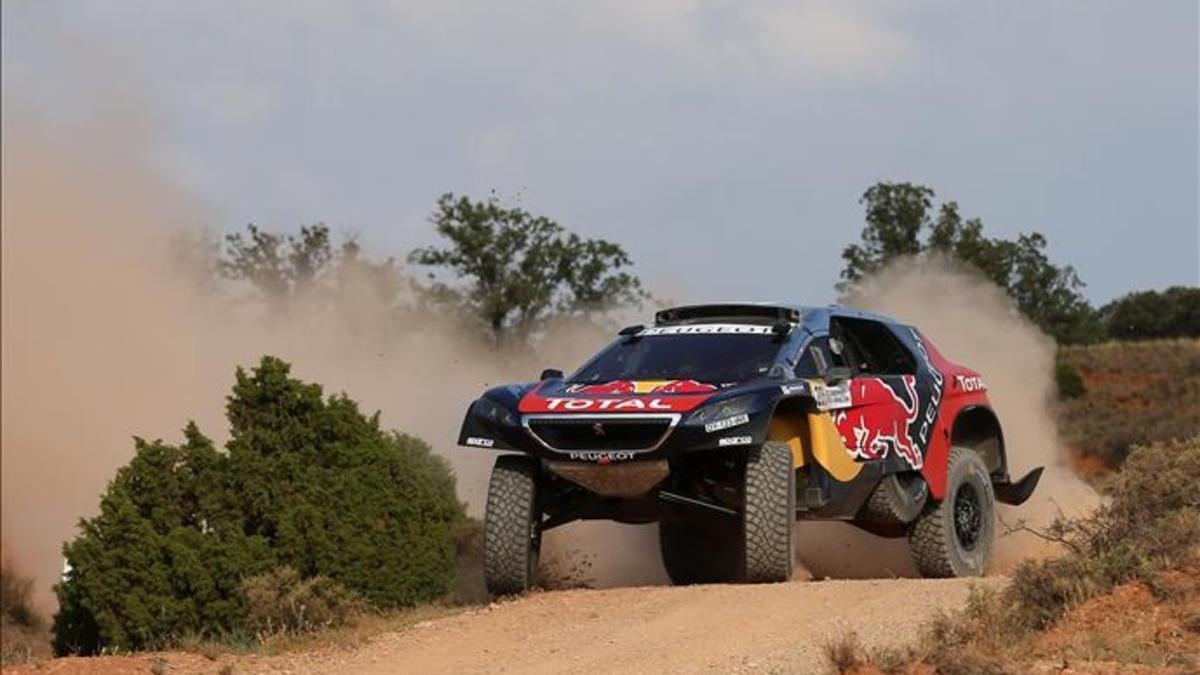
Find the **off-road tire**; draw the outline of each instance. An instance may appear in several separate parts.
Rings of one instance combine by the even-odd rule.
[[[540,512],[537,506],[537,462],[531,458],[515,455],[503,455],[497,458],[491,475],[484,521],[484,580],[488,591],[495,595],[519,594],[531,588],[535,582],[541,538]]]
[[[910,547],[917,569],[926,577],[961,577],[982,575],[986,569],[992,550],[995,529],[995,498],[988,470],[981,457],[970,448],[954,447],[949,453],[946,496],[941,502],[930,503],[910,528],[908,535]]]
[[[694,516],[663,520],[659,524],[659,538],[662,561],[669,577],[674,585],[685,585],[711,583],[727,583],[736,580],[740,574],[741,552],[740,522],[734,517],[717,515]]]
[[[759,448],[750,449],[747,457],[744,482],[743,530],[744,538],[744,579],[752,583],[782,582],[790,580],[793,568],[793,527],[795,519],[795,470],[790,447],[785,443],[768,441]]]
[[[890,474],[882,478],[873,492],[858,514],[858,519],[868,524],[879,526],[902,526],[912,522],[920,516],[928,500],[928,487],[921,475],[915,472]]]

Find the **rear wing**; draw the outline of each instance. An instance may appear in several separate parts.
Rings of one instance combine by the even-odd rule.
[[[676,307],[658,311],[655,316],[655,326],[664,326],[700,323],[748,323],[770,325],[783,322],[795,324],[799,322],[802,314],[798,308],[778,305],[744,304],[706,304]]]

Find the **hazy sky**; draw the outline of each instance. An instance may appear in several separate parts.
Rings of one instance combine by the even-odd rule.
[[[157,127],[156,159],[166,173],[203,198],[215,228],[230,229],[251,221],[276,229],[318,220],[359,233],[373,252],[399,256],[432,238],[427,218],[440,192],[496,193],[587,234],[624,243],[652,288],[678,299],[749,298],[830,301],[843,247],[857,238],[863,222],[859,194],[879,179],[922,181],[1003,236],[1035,229],[1048,235],[1052,258],[1075,265],[1097,303],[1131,289],[1199,282],[1197,1],[966,2],[715,2],[693,1],[531,2],[61,2],[5,1],[3,5],[3,99],[69,124],[107,107],[147,116]]]

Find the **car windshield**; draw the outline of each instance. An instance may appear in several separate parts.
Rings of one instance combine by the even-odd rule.
[[[758,334],[679,334],[647,336],[627,339],[614,343],[570,378],[573,383],[595,384],[623,380],[692,380],[712,384],[731,384],[744,382],[766,375],[781,346],[780,342],[768,335]]]

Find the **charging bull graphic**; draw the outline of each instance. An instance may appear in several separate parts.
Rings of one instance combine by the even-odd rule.
[[[901,457],[912,469],[920,469],[923,464],[923,454],[912,432],[918,418],[919,408],[914,376],[907,375],[896,378],[855,378],[850,385],[852,404],[850,408],[837,411],[834,415],[835,424],[851,452],[859,459],[871,460],[894,456]]]
[[[710,393],[718,389],[715,385],[699,382],[695,380],[665,380],[643,381],[619,380],[605,383],[593,384],[579,384],[567,386],[567,393],[580,394],[631,395],[640,394],[687,394]]]
[[[911,329],[912,346],[924,363],[920,376],[866,377],[855,378],[850,382],[851,406],[833,413],[834,421],[849,450],[857,459],[870,460],[894,457],[902,459],[910,469],[918,470],[922,468],[940,406],[944,387],[944,376],[934,365],[919,333]]]

